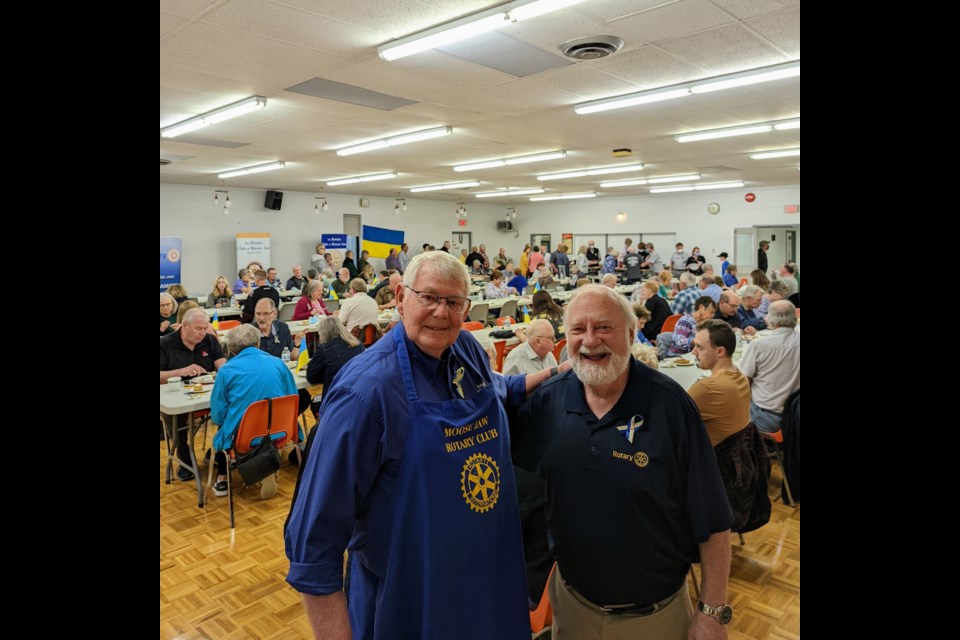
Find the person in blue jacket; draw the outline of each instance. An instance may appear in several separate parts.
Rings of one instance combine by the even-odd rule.
[[[316,435],[285,530],[285,549],[291,565],[286,581],[303,594],[307,614],[316,637],[365,639],[388,638],[455,638],[470,640],[530,640],[530,629],[523,549],[505,406],[518,407],[536,385],[557,373],[557,367],[526,376],[498,376],[491,371],[488,357],[474,337],[460,328],[470,309],[468,272],[458,259],[440,250],[414,256],[396,290],[397,309],[403,320],[385,337],[346,364],[324,392]],[[349,594],[343,594],[343,550],[349,550]]]

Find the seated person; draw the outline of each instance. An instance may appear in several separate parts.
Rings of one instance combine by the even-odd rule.
[[[735,287],[738,285],[739,281],[737,274],[737,269],[736,265],[728,265],[726,272],[723,274],[722,279],[725,286],[730,287]]]
[[[369,324],[378,325],[378,306],[375,300],[366,295],[357,295],[367,293],[367,286],[362,278],[354,278],[350,284],[352,295],[341,303],[340,310],[334,313],[344,324],[349,331],[356,327],[363,327]]]
[[[180,330],[160,338],[160,384],[165,384],[170,377],[190,378],[217,370],[226,362],[218,340],[210,331],[210,323],[205,311],[200,309],[191,309],[184,316]],[[177,457],[181,463],[176,476],[181,480],[188,481],[193,479],[194,475],[188,468],[191,460],[189,443],[185,433],[177,437]],[[167,434],[172,435],[177,427],[176,416],[163,415]]]
[[[762,296],[760,306],[754,311],[757,318],[765,319],[771,303],[778,300],[787,299],[788,295],[788,288],[786,284],[779,280],[768,284],[768,292]]]
[[[265,298],[271,299],[274,303],[275,307],[279,307],[280,303],[280,297],[277,289],[270,287],[266,281],[267,275],[265,271],[261,270],[254,271],[255,287],[245,301],[241,317],[241,322],[245,323],[249,323],[253,322],[254,310],[259,300]]]
[[[716,312],[716,303],[708,296],[702,296],[696,300],[692,314],[683,315],[676,323],[670,343],[667,350],[667,356],[679,356],[690,352],[693,348],[694,339],[697,333],[697,328],[700,323],[706,320],[712,319]]]
[[[216,278],[212,291],[207,295],[207,299],[205,305],[206,308],[217,308],[230,307],[232,303],[233,294],[225,277],[221,275]]]
[[[631,353],[635,359],[654,369],[658,369],[658,355],[657,348],[648,344],[634,343],[631,347]]]
[[[297,394],[297,390],[292,373],[281,360],[258,348],[261,340],[261,332],[255,325],[243,325],[230,330],[226,335],[227,353],[230,359],[223,365],[216,379],[210,400],[211,420],[220,426],[214,438],[214,448],[216,452],[217,478],[213,486],[215,495],[224,496],[228,493],[226,459],[223,452],[233,447],[234,439],[243,416],[249,406],[259,400]],[[261,481],[261,498],[266,499],[273,497],[277,490],[276,477],[272,473]]]
[[[329,317],[321,320],[317,327],[317,343],[312,356],[307,367],[307,380],[312,384],[323,384],[325,390],[329,388],[335,376],[348,361],[364,351],[364,346],[352,335],[347,331],[345,326],[336,317]],[[314,402],[315,408],[319,408],[318,395]]]
[[[637,319],[636,324],[634,344],[653,346],[642,331],[646,324],[652,316],[650,312],[642,302],[637,302],[631,305],[635,314]]]
[[[168,293],[161,293],[159,302],[160,326],[160,338],[179,329],[177,322],[177,312],[178,304],[174,298]]]
[[[178,304],[187,300],[189,296],[185,287],[181,284],[175,284],[169,286],[166,291],[169,294],[175,299]]]
[[[528,279],[523,275],[517,272],[512,278],[507,281],[507,286],[512,288],[519,293],[521,293],[525,290],[528,285]]]
[[[737,314],[739,318],[739,326],[744,329],[751,327],[757,330],[763,330],[767,328],[764,319],[757,316],[755,312],[762,302],[762,290],[758,287],[754,285],[749,285],[740,291],[741,303],[737,310]]]
[[[250,281],[251,277],[249,271],[246,269],[240,269],[238,272],[238,278],[233,285],[232,290],[232,294],[249,294],[251,290]]]
[[[472,267],[470,273],[472,275],[484,275],[485,273],[482,267],[482,260],[475,259],[472,263]]]
[[[485,299],[495,299],[504,298],[517,294],[517,290],[510,287],[505,284],[503,275],[500,270],[494,269],[491,275],[491,281],[486,286],[484,290],[484,295]]]

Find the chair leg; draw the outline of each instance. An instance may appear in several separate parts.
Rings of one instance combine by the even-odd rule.
[[[206,499],[208,493],[213,485],[213,470],[215,466],[215,458],[216,452],[211,451],[211,456],[208,462],[208,479],[205,490],[204,495]]]
[[[227,459],[227,464],[226,475],[228,487],[229,508],[230,516],[230,528],[235,529],[234,504],[232,476],[232,470],[229,457]],[[226,451],[224,455],[227,455]]]
[[[783,483],[786,491],[789,505],[795,508],[796,506],[795,502],[794,502],[785,471],[785,469],[782,454],[778,445],[776,448],[776,456],[780,466],[783,479]]]
[[[745,541],[743,536],[742,533],[740,533],[738,532],[739,541],[741,546],[743,546],[745,545]]]

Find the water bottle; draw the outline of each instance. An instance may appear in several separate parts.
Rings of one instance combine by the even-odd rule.
[[[288,347],[284,347],[284,348],[281,355],[281,360],[285,363],[289,363],[290,361],[290,350]]]
[[[230,307],[233,308],[237,306],[237,302],[236,297],[235,295],[232,295],[230,301]]]
[[[511,329],[512,319],[508,316],[505,320],[503,325],[505,329]]]

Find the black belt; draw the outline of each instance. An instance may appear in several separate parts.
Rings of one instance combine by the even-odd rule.
[[[602,612],[609,615],[624,615],[643,616],[650,615],[662,609],[672,602],[681,593],[678,591],[664,599],[649,605],[639,605],[634,603],[628,604],[606,605],[600,605],[592,602],[578,592],[564,580],[563,584],[575,597],[583,603],[591,607],[598,609]]]

